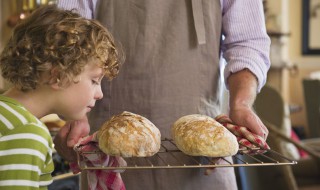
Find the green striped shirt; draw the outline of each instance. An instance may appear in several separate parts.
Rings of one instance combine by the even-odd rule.
[[[27,110],[18,102],[10,98],[0,95],[0,189],[20,190],[43,189],[47,189],[47,186],[52,183],[52,178],[51,173],[53,172],[54,166],[52,160],[52,154],[53,144],[52,139],[48,130],[44,124]]]

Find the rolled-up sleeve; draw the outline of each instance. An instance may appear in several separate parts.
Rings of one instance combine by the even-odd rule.
[[[222,2],[223,24],[222,31],[224,38],[221,45],[223,59],[224,58],[227,63],[224,72],[224,77],[226,82],[230,74],[240,71],[244,69],[249,69],[256,77],[258,81],[258,93],[266,82],[267,77],[267,73],[270,67],[270,58],[269,60],[270,45],[271,41],[266,31],[264,15],[262,1],[256,0],[247,0],[243,1],[235,0],[224,0]]]

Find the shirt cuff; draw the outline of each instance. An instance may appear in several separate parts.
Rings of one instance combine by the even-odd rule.
[[[270,67],[270,66],[265,64],[264,61],[260,60],[251,59],[239,57],[231,60],[227,64],[224,71],[224,76],[226,88],[228,89],[227,78],[233,73],[239,72],[240,71],[246,69],[250,70],[255,76],[257,79],[258,85],[257,89],[257,93],[259,93],[264,85],[265,85],[267,77],[267,73]]]

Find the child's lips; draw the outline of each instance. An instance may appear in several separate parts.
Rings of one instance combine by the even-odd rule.
[[[89,109],[89,112],[94,108],[95,104],[95,102],[86,107]]]

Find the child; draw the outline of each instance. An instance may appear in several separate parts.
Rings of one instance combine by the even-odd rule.
[[[53,113],[58,115],[67,120],[78,120],[84,118],[94,105],[96,101],[102,98],[101,83],[103,76],[107,76],[110,80],[118,74],[120,65],[120,51],[116,48],[110,33],[96,21],[83,18],[71,11],[60,10],[54,5],[40,7],[16,27],[11,38],[1,54],[0,67],[3,78],[12,83],[12,87],[0,96],[0,189],[46,189],[52,181],[51,173],[53,169],[52,154],[53,143],[47,128],[39,119],[46,115]]]

